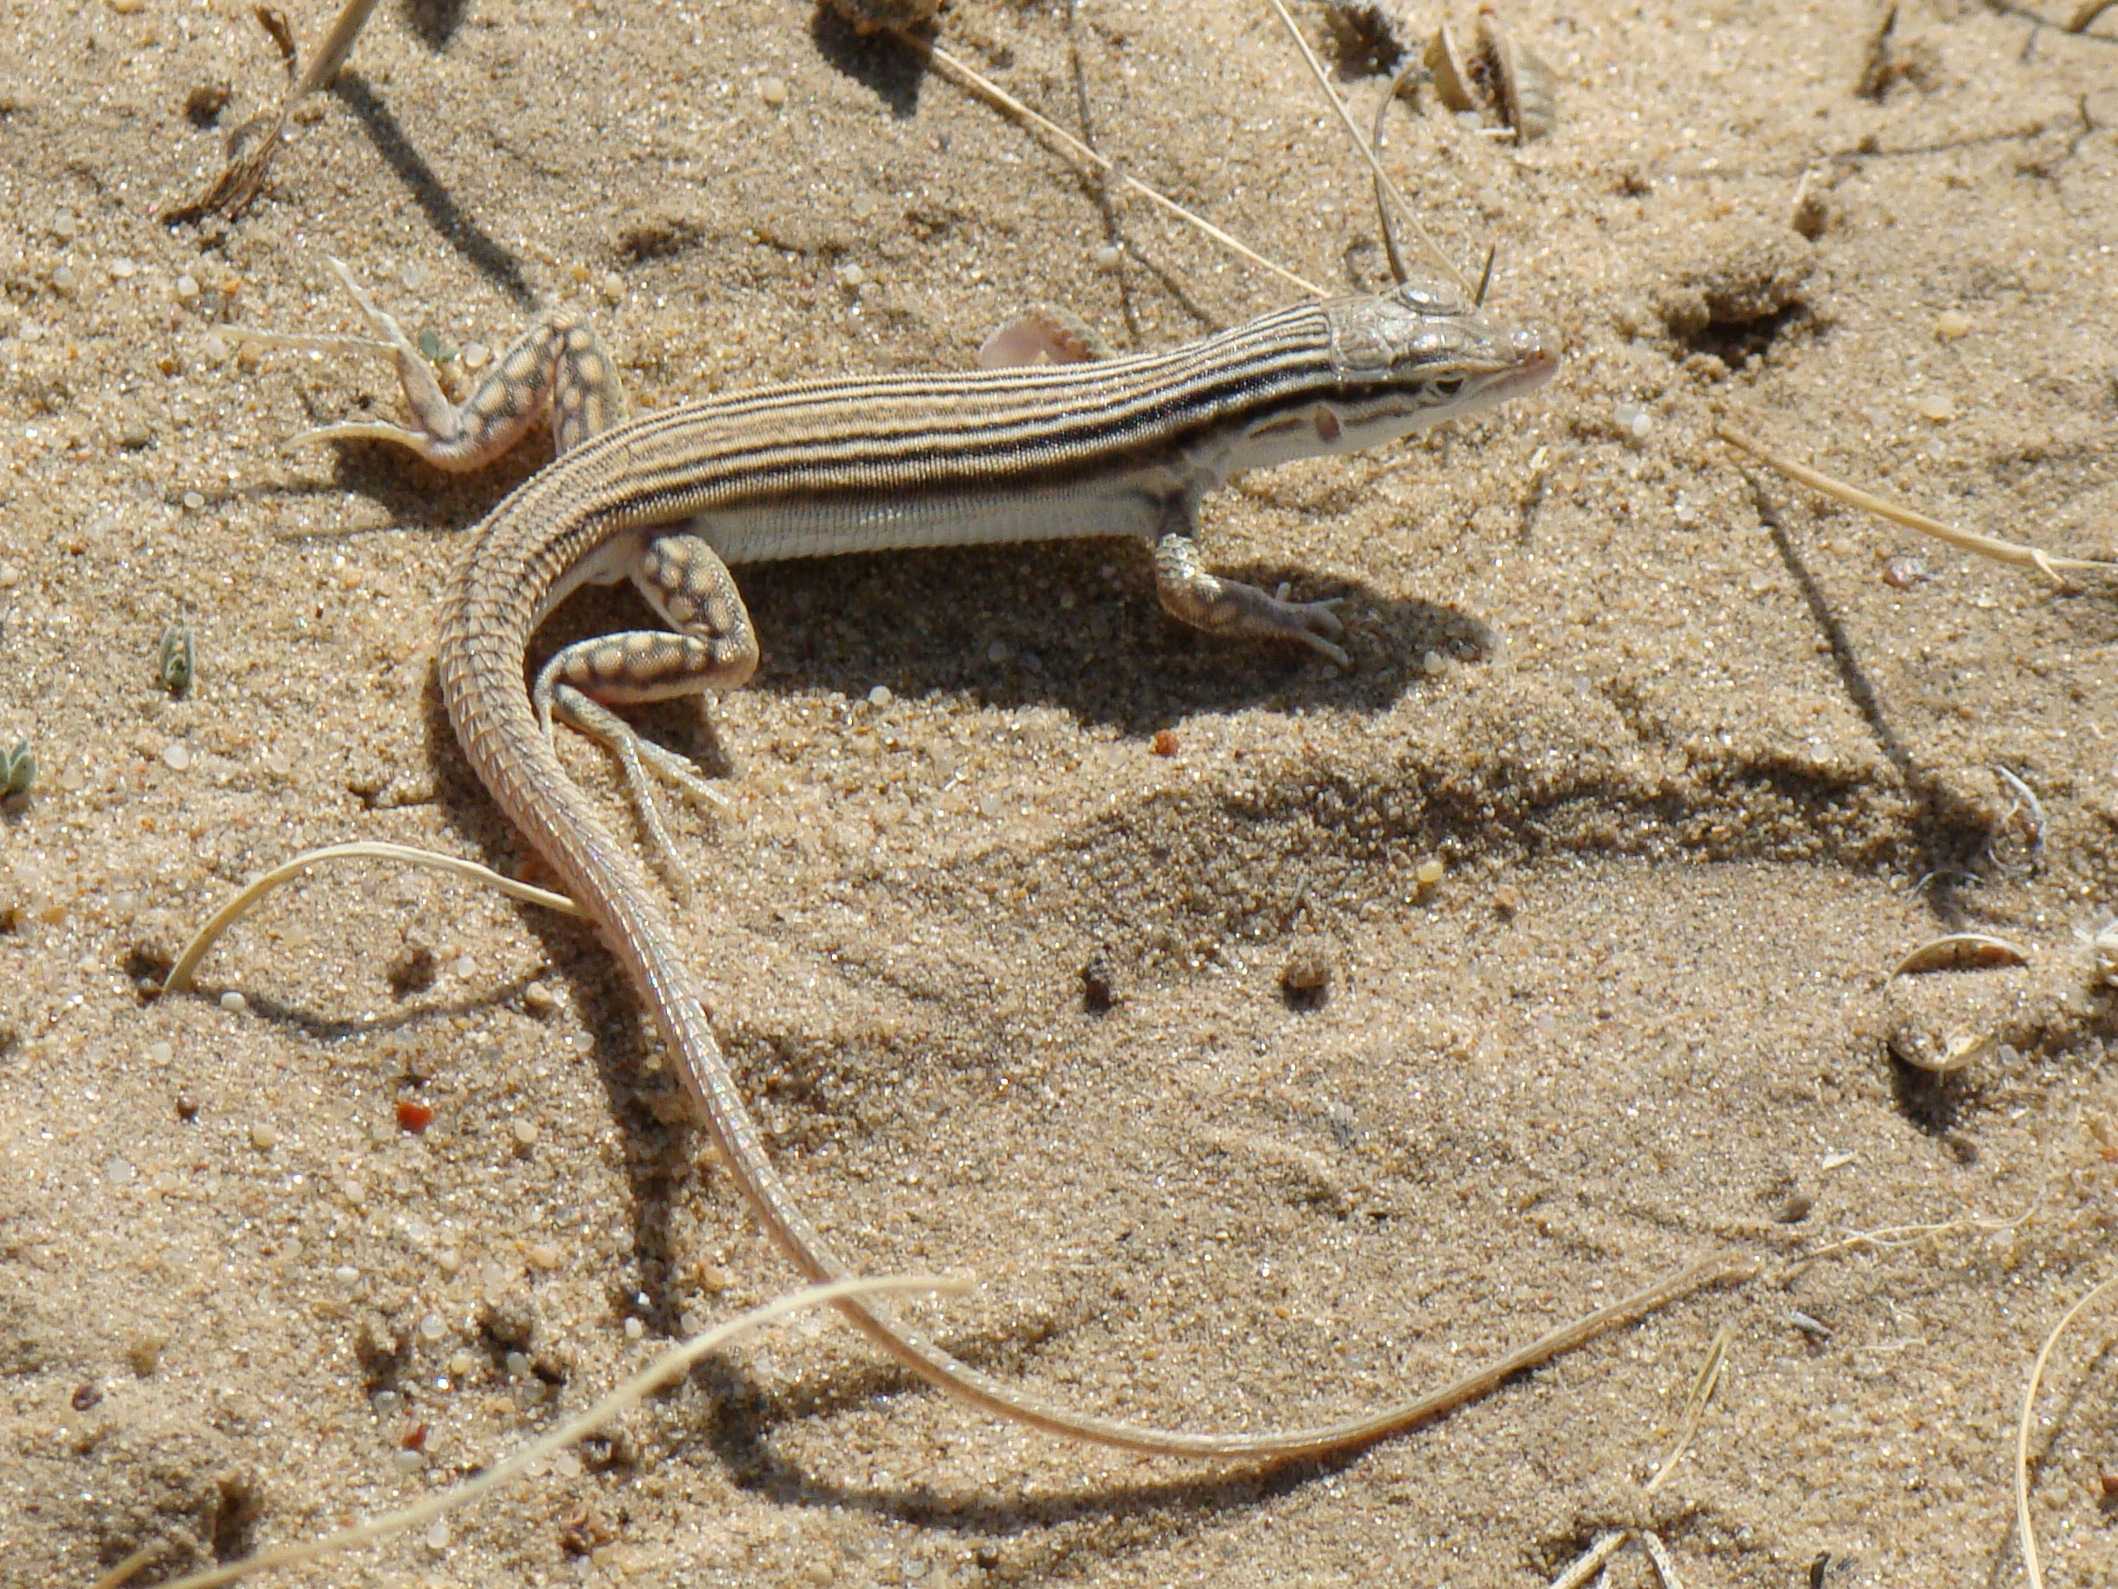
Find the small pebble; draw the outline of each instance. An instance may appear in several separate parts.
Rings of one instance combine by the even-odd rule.
[[[1107,243],[1095,249],[1093,256],[1094,263],[1099,269],[1114,270],[1122,263],[1123,251],[1118,245]]]
[[[636,1317],[628,1316],[623,1323],[623,1330],[627,1341],[637,1341],[643,1338],[645,1331],[645,1327],[642,1321]]]
[[[532,1366],[531,1360],[527,1354],[518,1350],[511,1350],[504,1355],[504,1371],[510,1379],[521,1380],[530,1374]]]
[[[1331,979],[1331,966],[1320,950],[1313,948],[1302,948],[1295,951],[1283,966],[1279,979],[1282,992],[1289,998],[1318,1003],[1328,991]]]
[[[551,1243],[536,1243],[526,1248],[525,1257],[531,1268],[547,1271],[557,1270],[563,1262],[564,1256],[561,1247]]]
[[[390,1389],[379,1389],[371,1397],[371,1406],[377,1415],[386,1419],[394,1419],[402,1408],[403,1400],[401,1393]]]
[[[537,1142],[539,1134],[538,1127],[528,1120],[516,1119],[510,1123],[509,1132],[518,1151],[527,1151],[533,1148]]]
[[[1973,328],[1973,322],[1970,316],[1962,311],[1952,309],[1943,311],[1936,316],[1933,329],[1937,339],[1944,341],[1954,341],[1966,336]]]
[[[459,362],[466,371],[475,371],[482,368],[490,361],[491,351],[485,344],[474,341],[464,343],[459,352]]]
[[[429,1313],[422,1318],[417,1327],[417,1332],[422,1340],[431,1344],[442,1339],[446,1331],[446,1324],[437,1313]]]
[[[269,1151],[276,1146],[280,1135],[275,1127],[265,1122],[252,1123],[249,1129],[249,1136],[252,1146],[259,1151]]]
[[[190,512],[202,511],[205,506],[205,497],[200,493],[194,490],[184,493],[181,500],[184,508]]]
[[[177,276],[174,286],[174,294],[180,302],[190,303],[197,299],[200,293],[200,288],[196,279],[188,273]]]
[[[877,684],[867,694],[866,698],[868,705],[879,710],[891,706],[894,696],[887,686]]]
[[[63,296],[71,296],[77,289],[79,282],[78,274],[71,266],[61,265],[53,270],[50,277],[51,289]]]
[[[759,97],[768,108],[777,109],[786,103],[788,96],[788,86],[784,79],[777,76],[765,76],[757,80],[757,90]]]
[[[1915,556],[1902,555],[1891,558],[1886,564],[1882,575],[1884,582],[1892,588],[1902,590],[1911,588],[1933,578],[1923,561]]]
[[[239,1015],[247,1011],[247,1000],[239,991],[229,990],[220,995],[218,1002],[221,1009],[226,1013]]]
[[[391,1453],[391,1460],[400,1472],[409,1474],[420,1471],[425,1465],[425,1457],[421,1451],[401,1447]]]
[[[114,279],[126,281],[138,273],[138,264],[128,257],[121,256],[110,263],[109,272]]]
[[[193,765],[193,754],[187,745],[179,740],[166,745],[162,753],[162,760],[172,771],[185,772]]]
[[[1430,857],[1419,864],[1415,872],[1415,881],[1420,890],[1426,891],[1438,886],[1445,874],[1445,863],[1438,857]]]
[[[1652,429],[1652,418],[1642,406],[1630,403],[1620,403],[1614,410],[1613,417],[1621,432],[1635,440],[1644,439]]]
[[[1921,395],[1916,407],[1921,416],[1932,423],[1945,423],[1955,418],[1958,412],[1954,399],[1944,393],[1932,392]]]

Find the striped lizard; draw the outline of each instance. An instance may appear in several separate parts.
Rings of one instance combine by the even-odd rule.
[[[555,310],[520,338],[460,405],[452,405],[396,322],[332,261],[377,337],[259,339],[378,346],[393,356],[413,427],[366,419],[326,426],[296,440],[381,440],[452,472],[488,465],[548,417],[557,457],[485,516],[447,604],[437,655],[441,688],[460,744],[494,799],[592,919],[647,1006],[724,1162],[761,1225],[794,1265],[816,1282],[851,1273],[781,1181],[709,1026],[697,981],[650,876],[566,772],[552,741],[555,720],[587,733],[616,755],[654,853],[669,854],[647,780],[648,769],[696,793],[710,788],[676,755],[639,738],[609,707],[739,686],[752,675],[760,650],[729,565],[887,549],[1105,535],[1149,541],[1162,606],[1207,633],[1292,642],[1346,665],[1333,601],[1299,602],[1209,573],[1192,537],[1201,499],[1237,471],[1374,446],[1496,405],[1546,382],[1559,358],[1536,332],[1504,327],[1441,287],[1407,281],[1384,293],[1306,302],[1164,352],[1095,358],[1049,316],[1027,316],[995,343],[1012,360],[1040,351],[1069,363],[805,382],[746,390],[631,419],[615,369],[583,320]],[[868,1300],[836,1304],[881,1350],[946,1392],[1010,1421],[1134,1452],[1201,1458],[1284,1460],[1361,1444],[1432,1415],[1432,1396],[1326,1426],[1208,1434],[1123,1423],[1049,1402],[963,1363]],[[529,646],[548,613],[581,585],[631,581],[667,627],[585,639],[557,651],[526,689]]]

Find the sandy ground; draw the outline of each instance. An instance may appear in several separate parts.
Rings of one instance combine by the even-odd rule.
[[[965,1266],[983,1289],[919,1314],[973,1362],[1093,1410],[1195,1428],[1308,1423],[1399,1397],[1685,1263],[1733,1250],[1759,1277],[1688,1299],[1426,1429],[1343,1461],[1267,1474],[1116,1457],[1000,1427],[917,1386],[821,1316],[739,1348],[535,1481],[422,1534],[295,1576],[309,1583],[1544,1583],[1608,1528],[1654,1529],[1687,1585],[2013,1584],[2012,1433],[2032,1355],[2066,1306],[2115,1269],[2118,1017],[2083,935],[2118,909],[2118,600],[1970,559],[1764,480],[1771,515],[1707,430],[1718,413],[1954,522],[2093,557],[2118,542],[2118,20],[2069,38],[2015,6],[1912,0],[1863,94],[1876,8],[1759,2],[1583,10],[1532,0],[1508,10],[1560,79],[1557,135],[1517,151],[1419,102],[1393,113],[1391,157],[1454,258],[1500,245],[1495,312],[1551,327],[1570,362],[1535,400],[1420,445],[1250,477],[1209,504],[1217,567],[1349,600],[1354,670],[1199,638],[1163,618],[1136,548],[1099,542],[745,570],[766,659],[755,688],[645,721],[729,783],[727,814],[672,813],[703,898],[684,918],[726,1042],[791,1184],[871,1271]],[[154,212],[218,164],[221,132],[277,96],[279,68],[242,4],[7,0],[0,32],[0,741],[31,738],[42,775],[0,825],[0,1579],[80,1585],[141,1544],[160,1547],[143,1583],[401,1504],[487,1464],[644,1361],[684,1323],[723,1319],[792,1283],[708,1159],[607,955],[577,926],[424,872],[338,869],[276,897],[204,967],[205,997],[143,997],[195,922],[242,879],[308,846],[372,837],[529,866],[454,748],[431,678],[437,605],[470,523],[534,462],[455,482],[370,448],[287,450],[290,433],[395,401],[377,360],[235,351],[214,323],[357,330],[322,261],[332,253],[444,347],[502,343],[541,300],[590,311],[644,408],[813,372],[954,368],[1023,303],[1068,304],[1124,345],[1168,345],[1279,304],[1289,290],[1133,202],[1114,215],[1060,154],[893,47],[764,0],[384,7],[335,90],[306,107],[265,197],[239,223],[165,228]],[[1382,279],[1366,187],[1270,16],[1224,0],[958,1],[940,39],[1060,120],[1119,160],[1290,266],[1338,289]],[[2106,1306],[2061,1344],[2036,1411],[2034,1512],[2054,1583],[2118,1579],[2118,1417]],[[1975,927],[2021,944],[2025,967],[1882,977],[1923,939]],[[1728,1374],[1687,1455],[1649,1491],[1717,1331]],[[173,700],[156,681],[157,640],[180,619],[196,636],[196,687]],[[1940,1082],[1891,1054],[1992,1039]],[[557,635],[635,621],[616,594],[569,607]],[[625,818],[607,767],[576,743],[569,764]],[[1321,1003],[1282,995],[1296,964],[1329,973]],[[1342,86],[1365,118],[1383,80],[1349,66]],[[1850,1232],[1938,1224],[1939,1234],[1848,1246]],[[236,95],[210,126],[186,102],[217,83]],[[2042,801],[2035,837],[1996,765]],[[1652,1581],[1632,1549],[1608,1581]]]

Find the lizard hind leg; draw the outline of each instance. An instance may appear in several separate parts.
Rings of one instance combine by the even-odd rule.
[[[412,421],[410,427],[379,420],[350,420],[313,429],[291,439],[290,445],[343,440],[376,440],[398,446],[445,470],[462,473],[486,466],[508,452],[547,416],[560,454],[626,418],[626,400],[616,368],[583,319],[567,310],[548,311],[498,359],[461,404],[450,403],[428,362],[395,319],[361,288],[344,264],[334,258],[327,262],[369,323],[372,337],[304,337],[237,329],[234,333],[252,341],[314,347],[358,347],[383,352],[393,359]]]
[[[753,675],[759,656],[754,629],[729,571],[707,541],[694,534],[675,532],[648,537],[630,571],[633,581],[672,630],[642,630],[594,637],[564,648],[545,664],[534,687],[534,702],[548,732],[556,719],[600,742],[616,757],[657,866],[680,896],[689,895],[688,883],[654,799],[649,771],[703,802],[721,804],[723,798],[684,758],[641,736],[609,707],[739,687]]]

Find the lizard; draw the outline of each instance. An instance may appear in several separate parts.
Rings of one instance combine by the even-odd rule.
[[[399,326],[335,259],[330,264],[376,334],[373,338],[251,335],[263,341],[379,347],[393,358],[413,424],[364,419],[323,426],[293,441],[384,441],[449,472],[483,468],[548,421],[556,456],[485,515],[447,601],[436,655],[441,691],[460,746],[494,800],[592,920],[646,1007],[731,1176],[766,1234],[805,1276],[821,1283],[852,1274],[781,1180],[710,1026],[701,988],[646,867],[610,828],[556,754],[555,723],[585,732],[616,756],[652,853],[676,870],[648,781],[651,772],[701,796],[711,789],[680,757],[636,734],[611,707],[741,686],[761,653],[730,566],[772,559],[1105,535],[1149,542],[1160,603],[1176,619],[1212,634],[1293,643],[1345,667],[1336,600],[1298,601],[1211,573],[1193,535],[1203,498],[1239,471],[1368,448],[1495,407],[1550,380],[1560,359],[1544,334],[1502,324],[1443,285],[1404,279],[1387,291],[1307,301],[1165,351],[1108,356],[1055,316],[1031,314],[990,343],[987,357],[1055,363],[764,385],[632,418],[615,366],[581,316],[553,309],[522,335],[458,405]],[[1058,1435],[1149,1455],[1277,1462],[1361,1445],[1432,1416],[1442,1402],[1432,1395],[1322,1426],[1208,1433],[1127,1423],[1048,1401],[962,1362],[867,1299],[836,1302],[853,1326],[908,1370],[974,1407]],[[631,582],[667,627],[587,638],[559,649],[528,682],[532,638],[555,607],[583,585]]]

